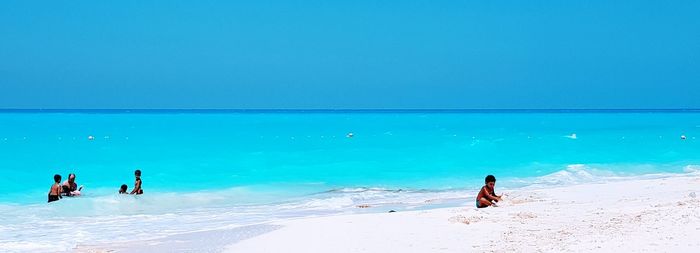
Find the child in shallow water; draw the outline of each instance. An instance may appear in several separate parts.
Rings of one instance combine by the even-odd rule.
[[[141,170],[136,169],[134,173],[135,177],[135,184],[134,189],[129,193],[138,195],[143,194],[142,185],[141,174]]]
[[[54,174],[54,179],[55,183],[52,185],[48,194],[48,202],[58,201],[61,197],[62,188],[60,184],[61,179],[61,175],[56,174],[55,176]]]
[[[119,191],[119,194],[128,194],[127,189],[128,191],[128,186],[126,184],[122,184]]]
[[[476,208],[484,208],[490,206],[497,207],[496,202],[501,201],[501,195],[495,195],[495,186],[496,178],[492,175],[488,175],[485,179],[485,185],[481,189],[478,194],[476,198]]]

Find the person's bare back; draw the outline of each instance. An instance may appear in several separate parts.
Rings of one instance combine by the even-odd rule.
[[[60,183],[61,179],[61,175],[56,174],[55,176],[54,174],[54,183],[50,188],[49,192],[48,193],[48,202],[58,201],[61,197],[62,187]]]
[[[58,196],[62,192],[62,188],[60,184],[56,183],[52,185],[49,192],[49,195],[53,195]]]

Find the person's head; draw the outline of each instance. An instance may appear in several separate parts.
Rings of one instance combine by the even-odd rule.
[[[58,183],[61,181],[61,176],[59,174],[55,174],[54,176],[54,180],[57,184]]]
[[[68,181],[72,183],[76,181],[75,180],[76,177],[74,173],[70,173],[68,176]]]
[[[120,188],[120,191],[118,192],[122,193],[126,193],[128,189],[128,186],[126,184],[122,184]]]
[[[137,169],[138,170],[135,170],[134,174],[136,177],[140,177],[141,175],[141,171]]]
[[[485,184],[492,188],[495,186],[496,179],[495,176],[491,175],[487,175],[489,176],[486,176],[485,180]]]

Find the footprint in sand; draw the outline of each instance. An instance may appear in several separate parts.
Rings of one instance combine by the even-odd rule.
[[[476,216],[466,217],[462,215],[459,215],[451,217],[447,220],[453,223],[460,223],[469,224],[480,221],[484,218],[481,216]]]
[[[532,200],[524,199],[512,199],[510,202],[513,204],[518,205],[516,204],[521,204],[530,202],[534,202]]]
[[[537,218],[537,215],[531,212],[521,212],[514,214],[510,214],[516,217],[522,219],[520,220],[529,219]]]

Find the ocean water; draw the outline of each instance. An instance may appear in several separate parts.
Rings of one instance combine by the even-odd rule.
[[[0,111],[0,166],[4,192],[0,197],[0,249],[19,252],[68,250],[76,245],[158,238],[185,232],[225,228],[293,217],[360,212],[380,212],[457,205],[470,206],[486,174],[497,176],[497,190],[572,184],[640,177],[674,176],[697,172],[700,168],[700,122],[700,111],[310,111],[171,111]],[[46,204],[47,194],[55,173],[67,177],[68,173],[76,173],[78,185],[84,185],[83,196]],[[117,195],[121,183],[133,188],[135,169],[143,170],[143,196]],[[366,204],[372,208],[356,208]]]

